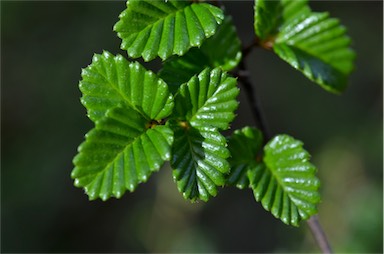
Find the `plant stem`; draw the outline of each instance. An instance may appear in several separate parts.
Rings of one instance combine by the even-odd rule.
[[[264,136],[264,140],[265,144],[270,138],[271,140],[271,135],[266,125],[266,121],[263,116],[262,111],[258,102],[255,95],[255,91],[249,78],[248,72],[247,71],[243,59],[239,64],[239,68],[238,75],[237,75],[245,90],[246,90],[246,94],[251,107],[251,111],[254,119],[258,128],[260,129]]]
[[[322,253],[326,253],[328,254],[332,253],[332,250],[329,242],[322,228],[317,215],[315,215],[313,216],[307,220],[307,223],[320,249],[321,249]]]
[[[249,73],[245,65],[245,57],[248,56],[251,51],[254,47],[260,46],[259,40],[256,37],[252,42],[252,43],[245,47],[242,51],[243,58],[241,60],[239,64],[238,72],[236,73],[239,80],[243,86],[246,91],[247,97],[251,107],[251,110],[257,126],[260,129],[264,136],[264,144],[269,141],[272,137],[270,132],[266,124],[261,108],[257,99],[255,95],[255,90],[249,77]],[[307,223],[310,229],[317,244],[323,253],[329,254],[333,252],[332,251],[330,244],[316,214],[307,220]]]

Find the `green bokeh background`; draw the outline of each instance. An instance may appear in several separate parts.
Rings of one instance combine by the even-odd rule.
[[[305,223],[299,228],[286,226],[277,220],[254,201],[251,190],[240,191],[234,188],[224,189],[209,202],[192,204],[182,198],[172,180],[170,167],[166,165],[133,193],[127,193],[119,200],[89,202],[82,190],[74,187],[70,175],[73,157],[85,133],[93,126],[79,100],[81,95],[77,86],[81,70],[90,63],[93,53],[101,53],[103,49],[125,55],[119,48],[120,40],[111,29],[125,5],[124,1],[52,2],[21,2],[1,1],[1,252],[306,252],[318,252]],[[311,7],[317,11],[328,11],[347,27],[357,53],[356,70],[351,76],[349,89],[341,96],[329,94],[308,80],[270,52],[259,49],[252,51],[247,62],[265,118],[272,133],[287,133],[303,141],[313,157],[313,163],[318,166],[323,200],[319,208],[320,220],[336,252],[358,253],[383,252],[383,27],[383,1],[311,1]],[[253,37],[253,1],[223,1],[238,28],[239,35],[246,45]],[[241,93],[238,117],[232,125],[232,129],[254,124],[245,96]],[[147,68],[158,69],[159,60]]]

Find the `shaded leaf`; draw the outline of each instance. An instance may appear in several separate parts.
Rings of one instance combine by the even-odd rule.
[[[80,89],[83,94],[81,101],[88,111],[88,115],[91,120],[96,121],[104,117],[107,110],[122,104],[133,108],[145,117],[145,118],[159,120],[166,117],[172,112],[173,106],[173,97],[169,92],[167,84],[156,76],[153,72],[148,71],[137,62],[131,63],[120,55],[114,56],[104,51],[102,55],[95,54],[91,65],[82,70],[82,79],[79,84]]]
[[[222,21],[224,17],[222,10],[216,7],[206,3],[193,3],[186,1],[169,0],[165,1],[141,0],[128,0],[127,7],[119,16],[120,20],[115,24],[114,29],[122,40],[121,48],[127,50],[129,57],[136,58],[142,56],[145,61],[149,61],[153,59],[157,56],[164,60],[168,58],[172,55],[183,55],[192,47],[201,46],[202,42],[214,34],[218,26]]]
[[[75,166],[71,175],[75,180],[76,187],[83,187],[91,200],[98,198],[105,200],[111,197],[120,198],[126,190],[133,191],[139,183],[145,182],[152,173],[158,170],[165,161],[170,159],[171,146],[173,139],[173,134],[172,130],[165,126],[159,125],[153,125],[139,113],[134,109],[127,107],[120,107],[108,111],[103,119],[95,123],[96,127],[86,134],[86,140],[78,147],[78,152],[73,161]]]
[[[261,202],[264,208],[272,213],[276,218],[280,218],[284,223],[298,226],[299,221],[303,219],[307,219],[312,215],[317,213],[317,204],[321,201],[318,190],[320,183],[315,174],[317,170],[314,165],[309,162],[310,156],[307,151],[302,148],[302,143],[287,135],[279,135],[272,139],[264,148],[265,155],[264,162],[257,165],[255,169],[248,172],[251,187],[254,193],[255,199]]]
[[[216,196],[217,192],[217,186],[225,186],[225,175],[229,170],[229,165],[226,159],[229,155],[226,145],[226,140],[217,130],[211,127],[201,127],[198,129],[192,127],[186,122],[175,122],[171,125],[174,132],[174,141],[172,151],[171,165],[173,169],[173,176],[177,184],[179,191],[183,194],[184,198],[194,201],[200,199],[207,202],[211,196]]]
[[[261,157],[259,158],[257,157],[260,152],[262,147],[263,141],[262,133],[258,129],[249,127],[244,127],[243,129],[234,131],[234,132],[228,139],[228,148],[230,152],[231,156],[228,160],[230,164],[231,168],[230,174],[228,175],[227,184],[234,185],[239,188],[242,189],[249,187],[249,181],[247,173],[248,171],[253,169],[260,163]]]
[[[219,27],[214,35],[205,41],[200,48],[193,48],[184,55],[180,57],[172,57],[165,62],[163,68],[159,71],[159,76],[171,86],[175,86],[177,88],[182,84],[188,81],[193,76],[198,74],[207,67],[213,68],[220,67],[225,71],[229,71],[237,66],[241,58],[241,46],[240,41],[237,35],[235,27],[230,16],[226,16],[223,22]]]
[[[223,130],[228,129],[229,123],[233,120],[235,116],[234,112],[238,106],[236,98],[239,92],[239,90],[236,85],[236,79],[229,77],[218,68],[212,70],[206,69],[197,76],[192,77],[188,83],[182,85],[175,99],[175,110],[174,115],[180,119],[188,121],[193,127],[197,128],[201,126],[209,126]]]

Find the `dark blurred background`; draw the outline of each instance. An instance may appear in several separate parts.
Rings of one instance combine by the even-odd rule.
[[[170,167],[166,165],[133,193],[127,193],[120,200],[112,199],[106,202],[88,200],[82,190],[74,187],[70,175],[73,157],[86,132],[93,126],[79,100],[81,94],[78,88],[81,69],[90,64],[92,55],[106,50],[127,55],[119,49],[120,41],[112,29],[125,5],[123,1],[109,2],[105,1],[69,2],[48,1],[44,2],[1,1],[1,252],[306,252],[318,252],[305,222],[298,228],[287,226],[262,209],[261,205],[255,202],[251,190],[240,191],[234,188],[223,189],[218,196],[207,203],[192,204],[182,198],[172,180]],[[383,1],[311,1],[311,7],[316,11],[329,11],[333,17],[338,17],[347,28],[357,54],[356,70],[351,76],[349,89],[340,96],[327,93],[271,53],[256,48],[246,60],[271,133],[287,133],[303,141],[313,157],[313,162],[319,169],[319,176],[322,182],[322,202],[319,208],[320,220],[336,252],[377,253],[383,252],[383,71]],[[253,1],[224,1],[228,12],[232,15],[245,45],[253,38]],[[240,94],[241,105],[232,129],[254,124],[245,96]],[[159,66],[149,65],[154,71]]]

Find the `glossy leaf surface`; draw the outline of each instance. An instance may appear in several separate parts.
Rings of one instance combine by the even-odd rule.
[[[114,29],[122,40],[121,48],[127,50],[129,56],[133,58],[143,57],[144,61],[149,61],[153,59],[157,56],[164,60],[168,58],[172,55],[183,55],[192,47],[196,47],[201,46],[202,42],[214,34],[218,26],[222,21],[224,17],[222,10],[216,7],[206,3],[193,3],[186,1],[169,0],[165,1],[141,0],[128,0],[127,7],[119,16],[120,20],[115,24]]]
[[[219,27],[216,33],[210,38],[205,41],[200,48],[193,48],[184,55],[180,57],[173,57],[167,60],[159,74],[162,79],[166,81],[169,85],[177,87],[186,82],[193,76],[198,74],[207,67],[213,68],[220,67],[225,71],[229,71],[237,66],[241,58],[241,46],[240,41],[237,35],[235,27],[230,16],[226,16],[223,22]]]
[[[182,120],[188,121],[192,127],[198,128],[202,126],[209,126],[223,130],[228,129],[229,124],[235,117],[234,111],[237,109],[238,105],[236,98],[239,92],[239,90],[236,85],[236,79],[228,76],[218,68],[212,70],[206,69],[197,76],[192,77],[189,82],[181,86],[178,94],[175,99],[175,116]]]
[[[258,157],[260,152],[262,149],[263,140],[262,133],[258,129],[249,127],[244,127],[243,129],[237,130],[229,137],[228,142],[228,148],[230,152],[231,156],[228,160],[231,166],[231,170],[227,180],[227,184],[234,185],[239,188],[242,189],[249,187],[248,171],[253,169],[260,163],[261,157]]]
[[[173,134],[172,130],[165,126],[152,124],[134,109],[127,107],[120,107],[108,111],[103,119],[95,123],[96,127],[86,134],[86,140],[78,148],[78,153],[73,161],[75,167],[71,175],[75,180],[76,187],[83,187],[91,200],[98,198],[105,200],[111,197],[120,198],[126,190],[133,191],[139,183],[145,182],[151,174],[159,169],[165,160],[169,160],[171,156],[171,146],[173,139]]]
[[[256,168],[248,172],[250,181],[250,185],[253,190],[256,201],[261,201],[264,208],[272,213],[276,218],[280,218],[284,223],[297,226],[300,220],[307,219],[312,215],[317,213],[317,205],[320,201],[318,189],[320,184],[315,175],[317,169],[309,161],[310,156],[307,151],[302,148],[302,143],[287,135],[279,135],[272,139],[264,148],[264,163],[258,164]]]
[[[137,62],[133,63],[128,62],[125,58],[120,55],[114,56],[104,51],[102,55],[95,54],[91,65],[82,70],[82,79],[79,84],[80,89],[83,94],[81,101],[88,111],[88,115],[91,120],[96,121],[102,119],[108,109],[116,107],[119,105],[125,105],[134,109],[148,119],[153,120],[160,120],[166,117],[172,112],[173,104],[173,97],[169,92],[167,84],[156,76],[153,72],[148,71]]]
[[[178,122],[173,124],[172,128],[174,132],[174,142],[172,152],[172,156],[171,165],[173,169],[173,175],[174,179],[177,183],[178,188],[185,198],[193,201],[200,199],[204,201],[208,201],[210,197],[217,195],[217,186],[225,186],[225,175],[230,169],[229,164],[226,159],[229,155],[229,151],[226,147],[226,140],[217,130],[211,127],[204,127],[194,128],[185,122]]]
[[[306,13],[310,13],[310,9],[307,4],[307,0],[277,0],[273,1],[265,0],[255,0],[254,11],[254,26],[256,34],[261,40],[267,40],[278,34],[280,27],[284,24],[288,23],[292,20],[301,15]]]
[[[337,19],[329,18],[328,13],[313,13],[301,16],[291,23],[284,26],[277,37],[273,48],[276,54],[296,69],[300,70],[307,77],[318,84],[327,91],[335,93],[339,93],[343,91],[347,84],[347,79],[349,75],[353,70],[355,54],[350,47],[351,42],[350,38],[346,36],[346,29],[341,25]]]
[[[284,0],[277,1],[255,0],[255,31],[261,40],[261,45],[268,48],[273,48],[274,52],[282,59],[288,63],[294,68],[300,71],[308,78],[318,84],[324,89],[333,93],[341,93],[345,88],[348,81],[348,77],[353,69],[355,54],[350,47],[351,42],[350,38],[346,35],[346,30],[337,19],[330,18],[328,13],[319,13],[311,12],[306,1]]]
[[[173,169],[173,174],[179,190],[185,198],[193,200],[199,199],[206,201],[211,197],[217,195],[217,186],[224,186],[226,181],[226,175],[230,168],[227,159],[229,155],[229,151],[226,147],[226,139],[219,133],[218,129],[227,129],[229,124],[234,119],[234,111],[238,105],[236,98],[239,92],[234,78],[227,77],[220,69],[206,69],[197,76],[194,76],[189,82],[182,85],[175,98],[175,111],[172,117],[170,126],[174,132],[174,144],[173,144],[171,165]]]

